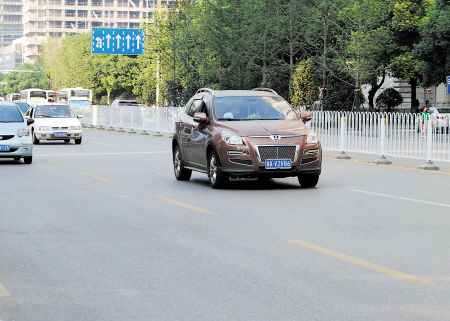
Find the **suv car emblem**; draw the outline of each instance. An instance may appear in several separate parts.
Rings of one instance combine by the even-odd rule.
[[[279,141],[281,139],[281,135],[270,135],[270,138],[275,141]]]
[[[4,137],[0,136],[0,140],[3,140],[3,138]]]

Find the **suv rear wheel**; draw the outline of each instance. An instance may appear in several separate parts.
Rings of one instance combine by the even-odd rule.
[[[316,186],[318,182],[319,178],[319,175],[315,174],[306,174],[304,175],[300,175],[298,176],[298,180],[302,188],[311,188]]]
[[[179,146],[177,145],[174,150],[173,156],[173,160],[174,172],[176,179],[180,181],[187,181],[191,178],[192,170],[186,169],[183,165],[183,161],[181,151]]]
[[[221,173],[219,169],[220,167],[220,161],[218,156],[216,152],[212,151],[208,156],[208,174],[210,185],[214,188],[220,188],[224,186],[227,180],[227,177]]]

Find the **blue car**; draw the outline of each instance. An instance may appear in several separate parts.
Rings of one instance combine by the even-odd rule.
[[[32,164],[32,152],[33,146],[31,137],[29,127],[34,121],[33,119],[25,119],[21,111],[17,105],[11,102],[0,102],[0,158],[12,158],[16,160],[24,159],[25,164]]]

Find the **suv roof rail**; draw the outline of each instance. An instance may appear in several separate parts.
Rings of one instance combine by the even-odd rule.
[[[263,91],[270,92],[274,94],[278,95],[277,92],[272,89],[268,88],[260,87],[256,88],[254,88],[251,90],[256,91]]]
[[[214,95],[214,90],[213,90],[210,88],[199,88],[201,89],[197,90],[196,94],[197,94],[201,92],[207,92],[211,94],[212,95]]]

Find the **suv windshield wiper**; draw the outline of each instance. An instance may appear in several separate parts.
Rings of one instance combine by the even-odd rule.
[[[43,115],[38,115],[40,116],[35,116],[35,118],[53,118],[53,116]]]
[[[17,121],[0,121],[0,123],[11,123],[22,122],[24,121],[15,120]]]
[[[226,118],[218,118],[219,121],[240,121],[245,119],[240,119]]]

